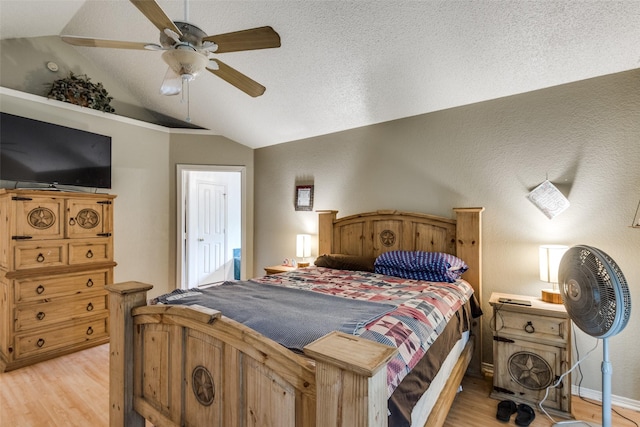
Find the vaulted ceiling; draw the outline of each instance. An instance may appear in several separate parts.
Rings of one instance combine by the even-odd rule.
[[[157,0],[171,20],[190,21],[210,35],[270,25],[280,34],[281,48],[217,54],[212,55],[267,87],[264,95],[252,98],[211,73],[200,74],[189,86],[189,114],[192,124],[209,129],[247,146],[256,148],[507,96],[640,67],[640,1],[509,0],[341,1],[277,1]],[[0,37],[3,41],[48,36],[69,35],[141,42],[158,42],[159,31],[129,0],[0,1]],[[81,59],[117,81],[142,107],[182,121],[187,115],[187,105],[177,96],[163,96],[158,93],[167,69],[160,52],[71,46]]]

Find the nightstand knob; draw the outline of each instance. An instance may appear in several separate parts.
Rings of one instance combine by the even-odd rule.
[[[531,334],[535,332],[535,329],[531,321],[528,321],[524,328],[524,329],[526,332]]]

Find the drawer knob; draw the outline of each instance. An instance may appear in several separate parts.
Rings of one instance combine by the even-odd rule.
[[[86,254],[86,258],[93,258],[93,252],[89,249]]]
[[[531,334],[535,332],[535,329],[531,321],[528,321],[524,328],[525,332]]]
[[[36,345],[40,348],[42,348],[44,346],[45,342],[45,340],[41,338],[36,342]]]
[[[39,253],[37,257],[36,256],[36,261],[40,263],[44,262],[45,258],[42,253]]]
[[[40,284],[36,289],[36,293],[38,294],[42,294],[45,290],[44,286]]]
[[[69,220],[69,224],[70,226],[74,226],[76,223],[75,218],[71,217]]]
[[[86,281],[86,286],[88,287],[92,287],[94,284],[92,280],[93,279],[88,279],[87,283]]]
[[[88,304],[86,308],[87,311],[92,311],[94,307],[92,303],[91,302],[89,303]]]
[[[88,328],[86,332],[87,335],[91,335],[93,334],[93,330],[91,326],[89,327]]]
[[[38,312],[36,316],[37,320],[43,320],[45,317],[45,313],[43,312]]]

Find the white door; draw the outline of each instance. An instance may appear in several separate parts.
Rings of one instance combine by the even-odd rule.
[[[177,239],[178,237],[176,278],[179,288],[186,289],[206,284],[245,277],[244,249],[245,205],[244,199],[245,185],[244,178],[245,168],[241,166],[177,165],[178,212]]]
[[[195,231],[189,234],[195,238],[190,239],[191,248],[195,249],[195,263],[192,263],[193,270],[189,280],[189,287],[204,285],[227,280],[229,266],[226,262],[227,244],[226,234],[227,224],[227,211],[226,202],[227,190],[226,186],[205,181],[197,181],[196,186],[197,209],[195,209]]]

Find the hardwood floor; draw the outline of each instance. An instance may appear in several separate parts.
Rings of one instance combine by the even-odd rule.
[[[484,379],[465,377],[462,384],[463,390],[456,398],[443,427],[494,427],[515,426],[515,414],[508,423],[501,422],[496,419],[498,401],[488,397],[492,389],[491,378]],[[601,407],[595,404],[588,403],[573,395],[572,402],[572,412],[576,419],[597,423],[601,423]],[[637,427],[640,423],[640,412],[616,407],[614,409],[635,422],[635,424],[613,413],[612,418],[612,427]],[[536,417],[529,427],[550,427],[554,424],[546,416],[535,407],[536,411]],[[555,421],[563,421],[561,418]]]
[[[30,427],[36,426],[108,426],[109,407],[108,396],[109,354],[109,345],[106,344],[16,370],[0,374],[0,426]]]
[[[108,368],[109,346],[106,344],[31,366],[0,374],[0,426],[32,427],[65,426],[101,427],[108,426]],[[466,377],[463,382],[463,390],[456,398],[446,421],[443,427],[502,427],[515,424],[513,417],[509,423],[498,422],[495,417],[498,401],[488,397],[491,387],[490,380]],[[601,411],[600,407],[582,401],[574,396],[572,403],[576,418],[600,423]],[[530,427],[550,427],[553,423],[537,411],[536,418]],[[620,412],[640,425],[640,413],[626,409],[614,408]],[[614,413],[612,424],[616,427],[631,427],[635,424],[625,420]]]

